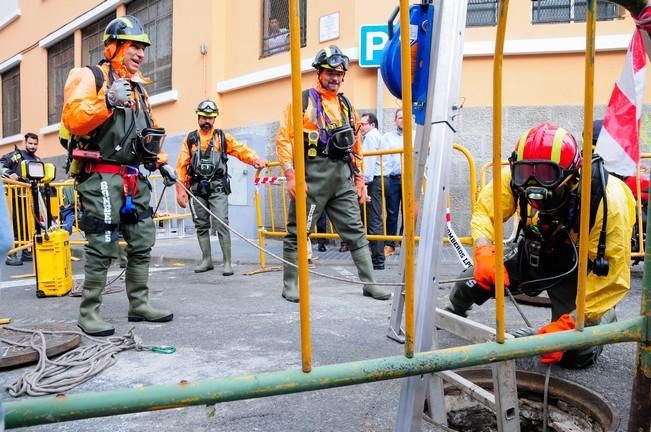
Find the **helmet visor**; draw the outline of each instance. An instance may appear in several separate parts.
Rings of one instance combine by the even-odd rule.
[[[334,69],[342,65],[345,71],[349,70],[349,65],[350,61],[348,56],[341,54],[334,54],[325,59],[325,63],[321,66]]]
[[[532,180],[538,185],[546,187],[554,187],[558,185],[570,171],[563,170],[555,163],[548,161],[520,161],[514,163],[512,179],[513,183],[516,187],[524,187]]]

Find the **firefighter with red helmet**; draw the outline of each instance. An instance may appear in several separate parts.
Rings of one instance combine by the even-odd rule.
[[[546,290],[551,302],[552,322],[538,330],[538,334],[575,329],[577,284],[580,186],[579,182],[582,157],[574,137],[564,129],[549,123],[543,123],[526,131],[519,140],[509,160],[511,165],[502,170],[501,204],[505,221],[519,211],[520,219],[516,237],[516,247],[505,253],[504,266],[499,269],[504,275],[505,284],[513,292],[536,296]],[[591,189],[590,224],[588,249],[589,269],[586,285],[586,326],[615,321],[615,306],[626,294],[630,287],[631,230],[635,219],[635,201],[628,187],[616,177],[608,174],[599,158],[594,159]],[[481,305],[495,294],[494,288],[496,269],[494,261],[495,252],[493,226],[493,189],[491,181],[480,193],[472,216],[471,229],[474,245],[474,266],[464,272],[463,277],[473,277],[470,281],[456,283],[450,292],[448,310],[464,317],[474,304]],[[580,368],[592,365],[602,351],[602,346],[569,351],[549,353],[542,355],[542,363],[555,363],[560,361],[562,366]]]

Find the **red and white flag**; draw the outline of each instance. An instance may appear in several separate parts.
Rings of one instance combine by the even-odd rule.
[[[647,56],[644,45],[643,37],[639,26],[634,33],[627,52],[623,71],[619,79],[616,83],[606,110],[603,127],[597,141],[596,151],[604,160],[605,167],[610,171],[623,176],[629,176],[636,175],[640,157],[639,139],[640,135],[640,120],[642,112],[646,75],[646,68]]]

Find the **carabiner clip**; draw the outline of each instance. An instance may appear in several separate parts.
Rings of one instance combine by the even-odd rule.
[[[152,347],[151,351],[156,353],[167,354],[172,354],[176,352],[176,348],[173,346],[168,346],[162,345],[164,346],[156,346]]]

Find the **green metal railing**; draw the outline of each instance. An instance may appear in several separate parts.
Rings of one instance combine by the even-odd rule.
[[[167,409],[197,405],[211,405],[217,403],[333,388],[407,377],[458,368],[538,355],[548,352],[589,347],[595,345],[628,342],[639,342],[647,340],[647,320],[644,316],[620,322],[585,328],[582,332],[574,331],[512,339],[502,343],[492,342],[413,354],[412,358],[398,356],[315,367],[307,374],[297,369],[244,376],[202,380],[194,382],[182,381],[176,384],[156,385],[131,389],[54,396],[6,403],[5,408],[6,428],[12,428],[89,418]]]

